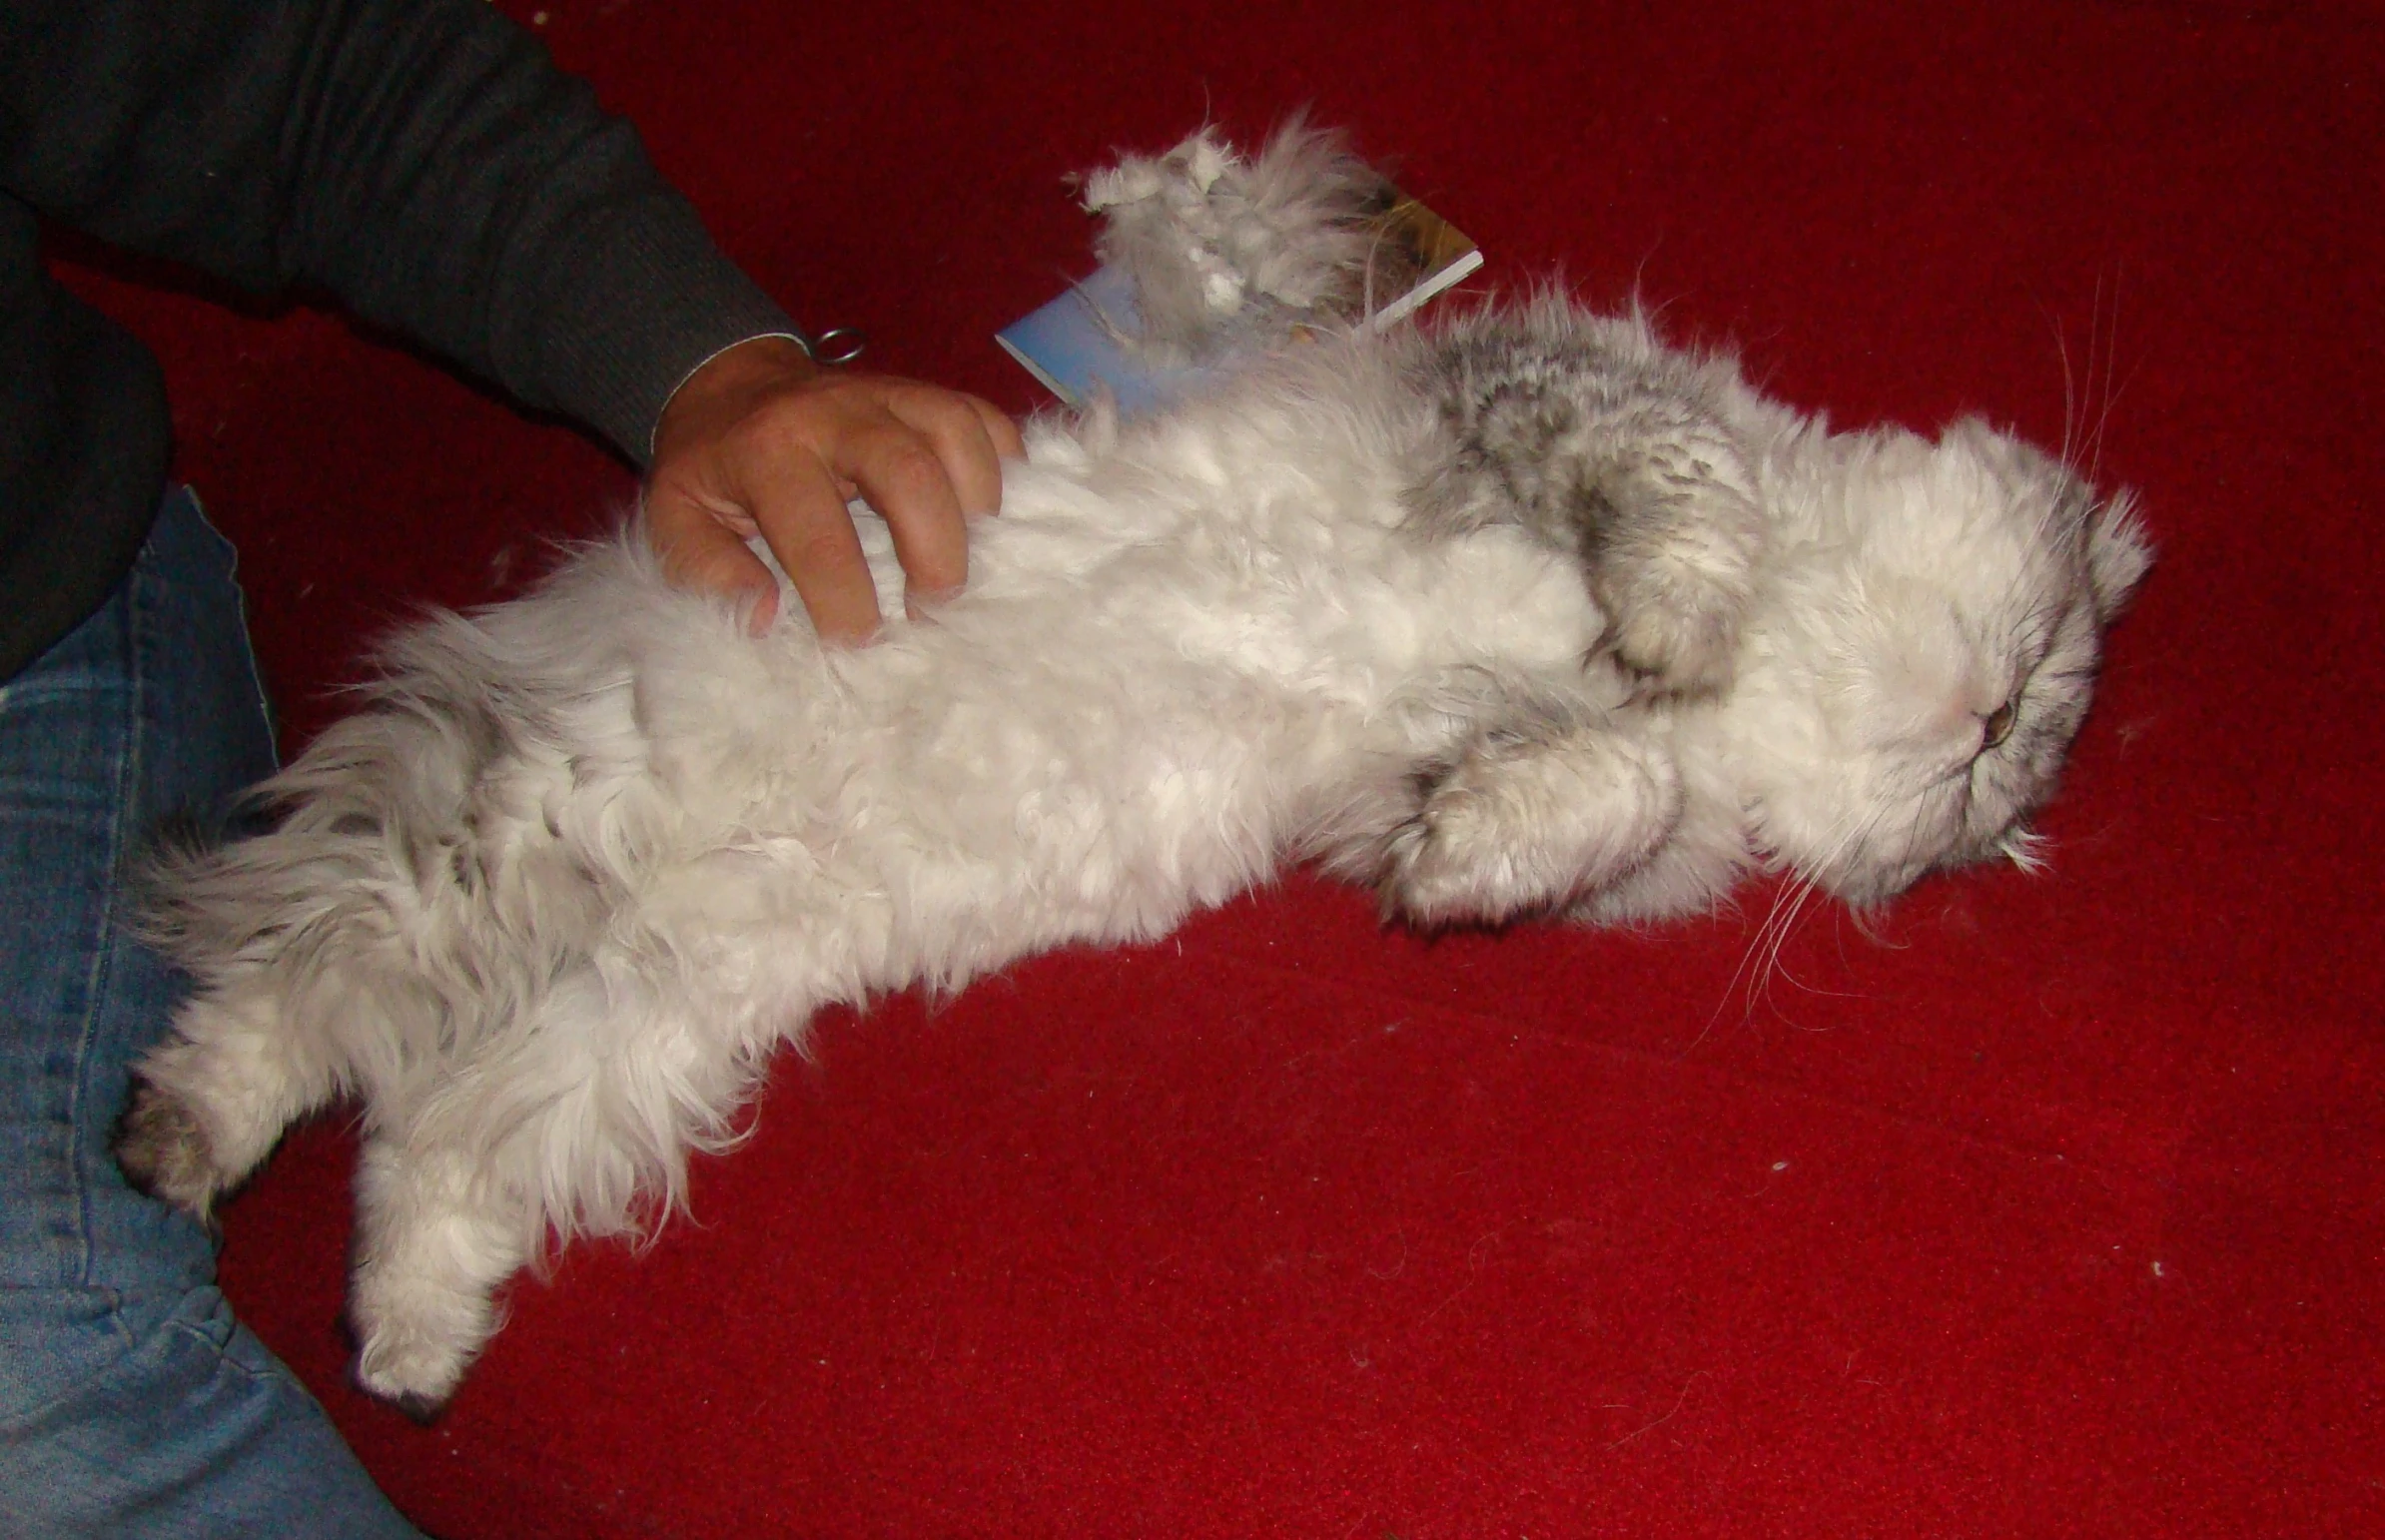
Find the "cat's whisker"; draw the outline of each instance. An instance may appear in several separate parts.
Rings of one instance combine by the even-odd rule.
[[[1767,972],[1766,1001],[1770,1000],[1769,977],[1787,978],[1793,985],[1813,996],[1831,993],[1797,979],[1780,959],[1792,932],[1808,904],[1822,891],[1820,874],[1834,869],[1851,852],[1868,848],[1881,818],[1878,810],[1858,809],[1850,814],[1844,830],[1815,869],[1815,875],[1799,874],[1802,891],[1774,936]],[[1849,911],[1862,925],[1862,909],[1851,907]]]
[[[1773,933],[1782,925],[1784,912],[1799,888],[1812,884],[1796,869],[1783,865],[1783,880],[1775,889],[1766,914],[1747,943],[1710,1016],[1688,1048],[1694,1049],[1710,1035],[1734,995],[1741,994],[1742,980],[1746,979],[1742,1025],[1753,1022],[1759,982],[1766,964],[1759,960],[1765,957]]]
[[[1784,951],[1800,920],[1819,889],[1811,879],[1800,877],[1793,883],[1794,899],[1774,930],[1762,977],[1761,998],[1777,1017],[1785,1014],[1772,1004],[1772,981],[1785,977],[1795,986],[1810,993],[1818,993],[1791,974],[1782,960]]]
[[[1742,1002],[1740,1025],[1746,1028],[1754,1023],[1763,994],[1774,935],[1798,890],[1799,878],[1790,873],[1776,890],[1763,922],[1747,946],[1722,1004],[1727,1004],[1731,993],[1737,993]]]
[[[1860,809],[1849,812],[1835,836],[1829,838],[1823,856],[1810,870],[1785,865],[1785,879],[1729,981],[1717,1008],[1716,1016],[1745,980],[1743,1024],[1753,1022],[1758,1004],[1770,1001],[1770,985],[1774,976],[1787,976],[1800,987],[1819,994],[1788,975],[1781,963],[1782,954],[1803,913],[1821,889],[1821,875],[1833,869],[1850,850],[1861,847],[1871,816]]]
[[[2110,315],[2107,322],[2102,361],[2103,396],[2089,439],[2087,464],[2084,470],[2085,478],[2091,483],[2099,478],[2101,457],[2111,409],[2117,398],[2117,390],[2113,385],[2119,320],[2121,271],[2115,268]],[[2101,285],[2098,279],[2097,294],[2100,300]]]
[[[2064,330],[2058,320],[2048,316],[2054,335],[2062,382],[2062,429],[2058,459],[2065,464],[2072,463],[2078,425],[2078,398]]]

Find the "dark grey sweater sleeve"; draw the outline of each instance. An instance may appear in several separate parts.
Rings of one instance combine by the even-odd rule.
[[[716,249],[689,204],[655,173],[631,127],[597,109],[591,89],[554,68],[543,46],[479,0],[7,0],[0,20],[0,185],[51,217],[120,245],[177,260],[258,291],[320,286],[349,309],[496,383],[529,407],[563,413],[594,427],[641,464],[666,395],[706,356],[747,336],[791,329],[785,314]]]

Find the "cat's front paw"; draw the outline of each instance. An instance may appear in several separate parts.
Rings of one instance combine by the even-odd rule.
[[[1600,645],[1632,679],[1637,696],[1717,694],[1730,685],[1752,587],[1746,572],[1719,571],[1670,560],[1650,560],[1611,566],[1593,581],[1594,597],[1610,619]]]
[[[1488,733],[1452,764],[1421,773],[1422,805],[1388,840],[1377,885],[1386,913],[1423,928],[1471,924],[1494,925],[1559,909],[1634,869],[1660,845],[1680,815],[1681,791],[1672,759],[1657,749],[1592,728],[1574,727],[1544,734]]]
[[[1668,455],[1658,454],[1636,467],[1616,493],[1618,512],[1588,573],[1593,595],[1607,617],[1604,648],[1638,683],[1642,695],[1718,693],[1730,685],[1765,535],[1750,479],[1735,454],[1717,443]]]

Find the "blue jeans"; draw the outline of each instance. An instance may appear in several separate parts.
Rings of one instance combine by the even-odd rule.
[[[215,1285],[214,1245],[202,1226],[124,1183],[108,1144],[136,1056],[166,1033],[182,983],[168,964],[126,934],[124,870],[162,818],[219,816],[231,795],[273,770],[273,743],[246,636],[231,550],[184,488],[170,492],[134,569],[104,607],[0,690],[0,1537],[101,1536],[413,1536],[354,1458],[309,1392],[234,1315]]]

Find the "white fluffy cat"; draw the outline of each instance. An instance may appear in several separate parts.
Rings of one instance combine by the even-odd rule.
[[[1932,869],[2003,854],[2017,859],[2086,704],[2102,631],[2148,560],[2132,518],[2049,457],[1970,421],[1931,441],[1897,429],[1837,435],[1748,389],[1731,364],[1669,352],[1642,325],[1547,302],[1448,326],[1307,347],[1153,420],[1043,422],[1006,478],[1003,515],[976,525],[966,593],[864,649],[824,649],[797,618],[754,640],[722,606],[666,587],[636,532],[574,556],[536,595],[399,634],[368,702],[270,785],[276,829],[163,870],[156,930],[198,980],[172,1039],[148,1056],[119,1150],[134,1179],[200,1213],[266,1156],[290,1121],[343,1094],[362,1098],[365,1141],[353,1309],[367,1388],[416,1406],[444,1399],[493,1326],[491,1290],[551,1242],[646,1224],[681,1196],[687,1151],[721,1144],[772,1053],[822,1005],[921,984],[941,990],[1048,947],[1147,939],[1301,858],[1376,886],[1389,913],[1429,926],[1545,915],[1641,920],[1709,908],[1750,868],[1784,869],[1860,904],[1886,899]],[[890,545],[872,531],[888,614],[901,614]]]

